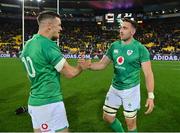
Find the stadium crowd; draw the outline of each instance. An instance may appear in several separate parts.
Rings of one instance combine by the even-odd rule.
[[[63,30],[60,41],[60,45],[61,49],[64,54],[74,54],[79,52],[84,51],[88,54],[97,55],[102,55],[114,40],[118,39],[118,29],[107,28],[94,22],[62,22]],[[144,44],[149,50],[153,54],[157,53],[170,54],[176,54],[180,55],[180,23],[175,19],[171,19],[165,20],[167,19],[144,21],[144,23],[139,24],[138,30],[135,38]],[[5,19],[0,22],[1,26],[0,31],[0,54],[4,53],[17,54],[21,51],[22,45],[22,35],[21,20],[15,19]],[[38,29],[37,29],[35,20],[25,20],[25,41],[32,37],[32,35],[36,33]]]
[[[1,25],[0,30],[0,54],[6,53],[7,54],[12,53],[10,54],[17,53],[18,53],[20,49],[20,45],[22,44],[22,31],[20,27],[21,27],[21,22],[20,20],[8,19],[2,19],[0,22],[0,27]]]

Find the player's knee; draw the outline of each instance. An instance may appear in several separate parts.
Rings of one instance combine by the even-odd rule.
[[[128,119],[130,120],[126,120],[126,124],[127,124],[128,131],[134,131],[132,130],[136,129],[136,120],[134,119]]]
[[[133,110],[135,111],[123,111],[123,113],[126,119],[135,119],[137,115],[137,110]]]
[[[123,111],[126,121],[127,127],[128,127],[128,131],[132,131],[132,130],[136,129],[136,122],[137,110],[133,111]]]
[[[114,120],[116,116],[117,110],[117,109],[110,107],[106,105],[104,105],[103,108],[104,114],[103,112],[103,117],[104,121],[109,122],[107,123],[112,123]]]
[[[112,123],[114,121],[115,117],[116,116],[111,116],[107,114],[104,112],[103,115],[103,120],[109,123]]]

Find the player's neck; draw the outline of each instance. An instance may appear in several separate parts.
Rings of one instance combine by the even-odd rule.
[[[39,29],[38,34],[39,34],[47,38],[51,39],[51,34],[50,36],[49,32],[42,30]]]
[[[125,44],[130,44],[133,39],[133,37],[129,38],[128,40],[124,40],[122,41],[124,45]]]

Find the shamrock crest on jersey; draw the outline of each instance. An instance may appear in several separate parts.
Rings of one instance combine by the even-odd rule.
[[[134,52],[132,50],[127,50],[127,55],[129,56]]]

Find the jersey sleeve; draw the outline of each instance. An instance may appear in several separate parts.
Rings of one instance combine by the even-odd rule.
[[[140,50],[140,61],[141,63],[144,62],[150,61],[150,54],[146,47],[143,45],[141,45]]]
[[[105,56],[106,56],[111,60],[113,60],[112,53],[112,49],[113,45],[111,43],[111,45],[107,50],[105,54]]]
[[[56,44],[52,44],[48,46],[47,47],[46,52],[46,56],[49,63],[54,66],[55,69],[59,72],[60,72],[64,65],[66,61],[58,46]]]

